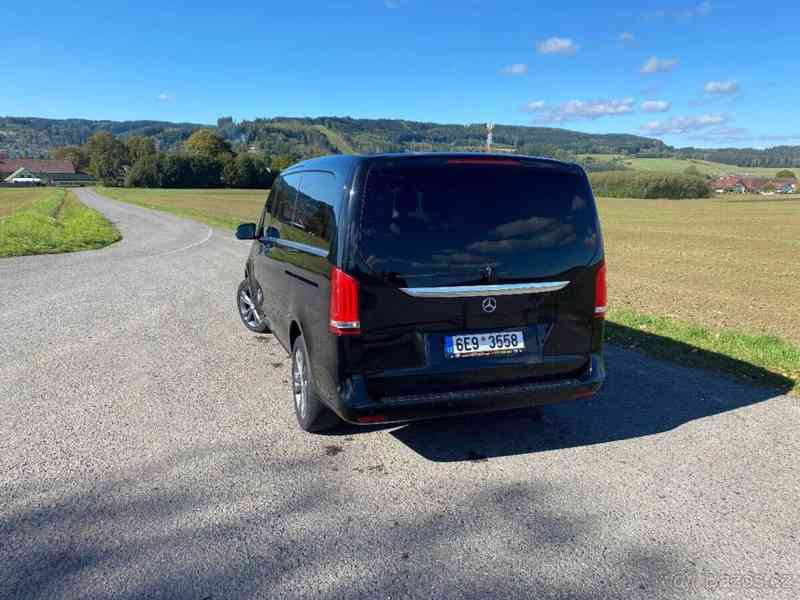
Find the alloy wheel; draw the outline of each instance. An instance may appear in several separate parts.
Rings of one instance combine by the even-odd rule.
[[[305,418],[305,414],[307,410],[308,386],[308,380],[307,367],[304,354],[301,348],[297,347],[294,353],[293,367],[292,372],[294,397],[297,411],[301,418]]]
[[[252,299],[249,290],[245,287],[240,291],[239,298],[239,308],[242,319],[249,327],[256,328],[260,326],[262,320]]]

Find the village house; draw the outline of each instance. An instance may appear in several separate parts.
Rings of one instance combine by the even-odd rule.
[[[717,193],[749,193],[753,194],[764,193],[794,193],[798,191],[798,185],[796,179],[784,178],[771,178],[752,177],[733,175],[725,175],[716,179],[714,183],[714,188]]]
[[[8,184],[23,185],[89,185],[94,183],[94,178],[89,175],[76,172],[72,163],[68,160],[22,158],[18,159],[10,159],[0,153],[0,182]]]

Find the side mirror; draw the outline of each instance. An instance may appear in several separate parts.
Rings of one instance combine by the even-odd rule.
[[[250,240],[255,239],[256,235],[256,223],[243,223],[238,226],[236,232],[236,238],[240,240]]]

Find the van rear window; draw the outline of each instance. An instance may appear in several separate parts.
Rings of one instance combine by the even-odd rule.
[[[597,217],[588,183],[582,175],[545,167],[476,165],[412,166],[372,166],[367,177],[362,211],[359,244],[362,259],[370,269],[403,286],[429,286],[524,281],[557,275],[591,262],[599,246]]]

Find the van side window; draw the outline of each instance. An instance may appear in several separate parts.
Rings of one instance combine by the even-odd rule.
[[[304,231],[302,242],[327,250],[333,237],[334,215],[332,207],[327,201],[335,190],[336,180],[333,174],[326,172],[319,171],[315,172],[304,172],[300,187],[300,191],[295,206],[294,226]]]
[[[277,188],[274,184],[272,189],[268,195],[257,226],[257,237],[259,238],[263,237],[264,229],[270,209],[271,203],[273,203],[277,193]]]
[[[279,187],[277,196],[271,208],[270,213],[278,222],[291,225],[294,220],[295,206],[301,174],[290,174],[279,178]]]

